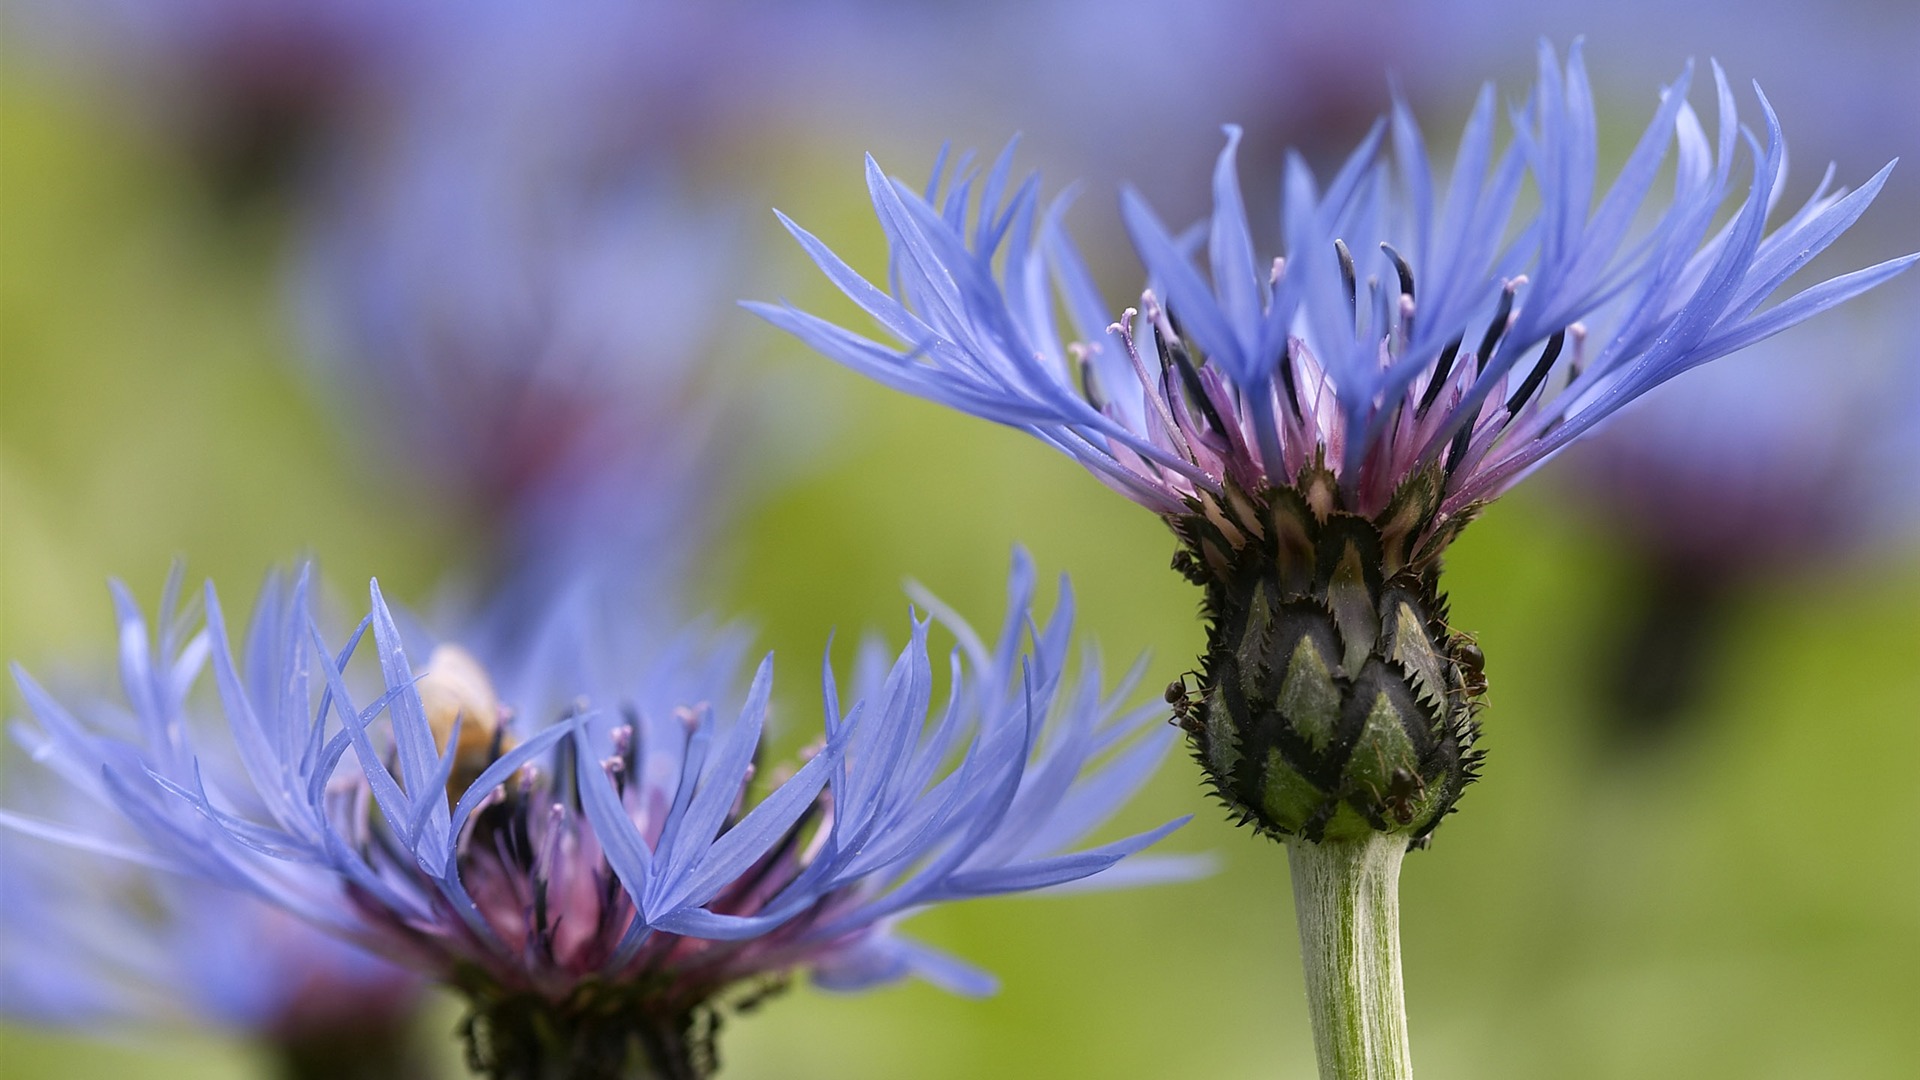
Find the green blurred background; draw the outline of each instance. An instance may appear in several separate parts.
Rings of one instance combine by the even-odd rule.
[[[1695,726],[1659,755],[1606,755],[1582,695],[1626,570],[1604,541],[1525,490],[1499,505],[1455,547],[1447,575],[1456,624],[1479,634],[1492,682],[1486,779],[1405,873],[1403,928],[1412,1035],[1423,1077],[1906,1078],[1920,1055],[1920,564],[1906,556],[1749,598]],[[176,554],[238,596],[272,562],[311,551],[341,589],[376,572],[392,593],[425,601],[461,543],[457,530],[362,468],[301,383],[275,266],[284,240],[268,214],[217,223],[177,158],[44,84],[9,74],[0,93],[0,651],[37,669],[104,658],[112,627],[104,580],[114,574],[150,597]],[[851,998],[798,989],[727,1032],[728,1077],[1311,1077],[1314,1070],[1282,851],[1222,822],[1178,753],[1114,831],[1194,813],[1168,849],[1217,853],[1221,872],[1201,882],[1106,895],[990,901],[945,907],[914,920],[912,932],[1000,975],[1001,994],[975,1003],[916,984]],[[1192,590],[1164,568],[1173,546],[1160,524],[1029,439],[885,391],[834,368],[739,314],[726,335],[776,378],[804,377],[824,390],[807,418],[822,445],[814,466],[757,498],[727,536],[704,600],[750,622],[781,659],[780,708],[800,727],[817,715],[813,670],[828,631],[881,630],[900,640],[910,576],[984,623],[998,617],[1011,545],[1027,544],[1044,572],[1071,573],[1088,632],[1116,663],[1150,649],[1155,686],[1188,666],[1201,641]],[[265,1058],[220,1038],[160,1032],[99,1043],[11,1027],[0,1032],[0,1071],[14,1080],[104,1076],[261,1076]],[[878,249],[845,148],[783,148],[785,207],[872,265]],[[764,278],[798,300],[818,300],[818,284],[766,222]],[[431,1017],[434,1038],[456,1021],[450,1002]]]

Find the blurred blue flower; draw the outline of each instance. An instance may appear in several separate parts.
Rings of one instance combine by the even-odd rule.
[[[590,1024],[612,998],[626,1022],[652,1021],[684,1037],[727,989],[807,969],[819,985],[850,990],[912,974],[969,994],[991,989],[987,976],[893,933],[895,922],[931,903],[1057,886],[1100,874],[1182,823],[1090,848],[1079,846],[1151,773],[1169,743],[1155,710],[1122,708],[1138,672],[1103,694],[1098,658],[1089,650],[1067,676],[1073,605],[1064,583],[1052,618],[1032,622],[1033,570],[1022,556],[1011,577],[1009,614],[998,640],[986,641],[942,608],[939,618],[956,639],[945,704],[935,704],[927,620],[914,620],[911,641],[890,663],[876,645],[863,650],[845,698],[829,666],[824,675],[826,733],[795,765],[758,777],[771,696],[771,659],[762,662],[743,697],[733,687],[741,643],[727,634],[683,637],[639,665],[582,661],[567,644],[596,633],[591,595],[557,605],[521,658],[480,659],[452,642],[413,650],[375,584],[370,612],[342,647],[325,643],[315,622],[312,578],[267,584],[237,659],[217,597],[207,589],[205,628],[186,638],[175,623],[154,643],[145,619],[121,593],[119,642],[133,730],[117,734],[82,721],[21,671],[16,678],[40,728],[27,732],[36,756],[73,786],[119,809],[167,868],[258,896],[312,924],[469,993],[479,1018],[481,1054],[506,1055],[527,1007]],[[209,663],[233,750],[230,762],[189,697]],[[1191,869],[1181,861],[1144,864],[1107,882],[1140,880]],[[8,813],[13,828],[76,839],[71,832]]]
[[[1453,70],[1458,86],[1510,67],[1510,60],[1536,36],[1565,37],[1578,34],[1611,59],[1597,89],[1604,103],[1661,76],[1689,55],[1710,52],[1731,68],[1762,73],[1804,160],[1837,161],[1844,175],[1868,168],[1920,145],[1920,113],[1910,103],[1920,99],[1920,66],[1913,63],[1915,42],[1920,40],[1920,6],[1885,0],[1831,0],[1815,5],[1786,0],[1751,0],[1738,6],[1658,0],[1519,0],[1438,0],[1420,6],[1425,50]],[[1879,239],[1893,250],[1914,245],[1920,233],[1911,209],[1920,204],[1920,173],[1905,169],[1891,178],[1879,201],[1901,206],[1906,215],[1882,217],[1883,226],[1856,239]],[[1428,64],[1430,88],[1441,84],[1442,69]]]
[[[378,115],[391,78],[406,68],[437,26],[459,6],[435,0],[308,0],[299,4],[265,0],[23,0],[14,27],[65,75],[80,74],[83,83],[107,92],[117,113],[154,128],[191,152],[220,196],[241,197],[278,187],[303,165],[307,157],[345,130]]]
[[[1920,522],[1920,371],[1899,354],[1912,341],[1895,320],[1852,313],[1823,327],[1797,329],[1754,348],[1752,357],[1687,374],[1629,407],[1603,431],[1566,455],[1558,469],[1560,503],[1583,519],[1582,527],[1604,537],[1627,574],[1614,593],[1617,615],[1608,621],[1593,657],[1602,718],[1627,749],[1642,749],[1694,719],[1747,598],[1785,582],[1838,574],[1915,536]]]
[[[802,67],[790,77],[795,101],[827,103],[797,114],[821,135],[856,132],[870,144],[877,129],[923,138],[926,130],[986,134],[1018,130],[1053,164],[1099,182],[1123,177],[1157,196],[1177,200],[1220,120],[1237,117],[1256,140],[1343,153],[1389,101],[1384,73],[1391,71],[1409,88],[1424,85],[1428,71],[1455,63],[1447,53],[1420,47],[1430,40],[1427,8],[1382,0],[1281,4],[1258,0],[977,0],[965,3],[854,2],[784,5]],[[1145,143],[1157,148],[1150,156],[1136,152]]]
[[[286,190],[313,166],[393,137],[392,120],[426,107],[444,110],[461,94],[512,103],[530,128],[595,128],[603,139],[616,129],[637,151],[658,152],[668,137],[681,143],[711,139],[715,124],[730,134],[777,96],[761,92],[781,65],[771,62],[777,39],[757,10],[679,0],[579,0],[560,10],[526,0],[303,0],[25,0],[15,22],[49,67],[109,93],[117,112],[136,117],[193,153],[223,196]]]
[[[152,1025],[193,1024],[255,1039],[288,1055],[302,1054],[316,1041],[372,1043],[383,1038],[404,1044],[424,985],[418,976],[314,929],[252,896],[182,878],[105,854],[78,851],[45,838],[0,835],[0,856],[7,866],[0,887],[0,1014],[40,1024],[69,1027],[96,1035]],[[388,1046],[405,1060],[404,1046]]]
[[[1920,521],[1920,486],[1913,461],[1920,446],[1920,374],[1898,351],[1911,348],[1886,318],[1856,317],[1829,321],[1818,333],[1797,330],[1756,348],[1752,357],[1689,375],[1630,407],[1603,431],[1566,456],[1561,488],[1574,506],[1629,550],[1687,577],[1710,578],[1738,585],[1784,574],[1829,569],[1900,539]]]
[[[721,60],[733,38],[731,21],[674,4],[586,3],[555,19],[535,4],[487,3],[449,30],[408,78],[386,138],[360,140],[336,156],[306,215],[296,295],[318,384],[333,394],[376,470],[460,516],[476,562],[467,569],[496,611],[502,589],[522,594],[535,608],[584,564],[599,566],[605,586],[631,592],[638,606],[659,610],[707,539],[731,492],[728,454],[748,440],[716,436],[753,406],[715,374],[713,331],[738,264],[737,228],[717,185],[695,181],[682,135],[661,119],[673,111],[635,106],[664,96],[672,65]]]
[[[1035,178],[1013,184],[1009,150],[982,176],[965,168],[943,197],[941,167],[923,198],[868,163],[868,188],[891,245],[890,295],[867,282],[806,231],[786,224],[832,281],[902,344],[886,346],[787,305],[749,305],[830,357],[897,388],[1028,431],[1083,463],[1112,486],[1164,516],[1196,514],[1210,501],[1288,486],[1324,456],[1345,509],[1372,518],[1418,472],[1441,470],[1444,500],[1424,529],[1437,536],[1620,407],[1677,374],[1770,336],[1887,279],[1913,263],[1909,256],[1835,278],[1762,308],[1783,283],[1850,226],[1882,187],[1887,169],[1850,194],[1827,182],[1771,233],[1765,221],[1784,189],[1785,143],[1764,96],[1765,143],[1739,125],[1731,88],[1715,67],[1719,131],[1711,138],[1686,100],[1687,74],[1662,93],[1655,114],[1610,186],[1599,183],[1595,108],[1578,44],[1564,67],[1544,44],[1533,95],[1511,114],[1511,142],[1495,151],[1495,95],[1484,89],[1465,128],[1449,180],[1438,181],[1412,114],[1398,105],[1323,189],[1298,158],[1289,165],[1283,211],[1286,257],[1258,263],[1235,172],[1236,128],[1215,167],[1215,211],[1205,228],[1175,235],[1131,192],[1123,214],[1154,287],[1115,322],[1061,225],[1064,200],[1042,209]],[[1649,195],[1672,148],[1674,195],[1663,207]],[[1732,180],[1740,144],[1749,147],[1753,173],[1743,192]],[[1210,259],[1204,276],[1190,257],[1203,238]]]
[[[732,244],[726,218],[679,193],[671,177],[641,170],[583,178],[570,162],[543,158],[538,147],[468,135],[421,133],[402,150],[343,179],[308,228],[308,258],[301,291],[321,380],[345,389],[350,418],[386,451],[384,468],[417,479],[453,501],[511,516],[522,503],[599,474],[640,468],[655,476],[677,476],[698,454],[707,417],[694,390]]]

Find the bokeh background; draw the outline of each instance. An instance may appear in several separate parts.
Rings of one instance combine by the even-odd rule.
[[[1072,219],[1118,306],[1138,283],[1113,211],[1116,183],[1130,179],[1172,219],[1201,212],[1221,121],[1248,126],[1246,187],[1256,210],[1288,145],[1320,161],[1357,140],[1396,82],[1443,148],[1483,79],[1523,95],[1541,35],[1562,46],[1583,32],[1614,159],[1689,55],[1765,85],[1794,147],[1794,197],[1833,159],[1846,183],[1920,147],[1920,7],[1898,0],[1803,3],[1130,2],[689,3],[404,5],[232,0],[17,0],[0,31],[0,651],[39,671],[105,663],[112,644],[109,575],[151,600],[175,557],[240,598],[270,565],[311,553],[343,590],[370,576],[423,610],[499,556],[499,482],[446,474],[401,435],[442,426],[493,444],[497,427],[463,400],[410,397],[380,382],[405,328],[341,316],[327,274],[370,286],[355,312],[415,289],[446,324],[425,330],[516,362],[513,328],[488,324],[485,274],[355,262],[387,240],[443,254],[500,222],[636,198],[661,211],[586,222],[582,236],[632,242],[638,267],[610,297],[637,366],[675,360],[630,391],[643,454],[694,479],[674,496],[694,542],[685,605],[747,622],[780,658],[779,708],[797,734],[818,714],[812,673],[830,631],[901,633],[909,577],[984,623],[998,618],[1011,546],[1074,578],[1087,632],[1115,659],[1151,651],[1155,686],[1188,666],[1203,638],[1162,526],[1031,440],[883,390],[837,369],[730,306],[735,297],[783,297],[831,309],[827,288],[766,210],[778,205],[869,270],[885,260],[863,193],[861,151],[918,180],[943,140],[993,150],[1015,131],[1051,189],[1086,181]],[[1901,280],[1855,310],[1816,319],[1718,389],[1669,386],[1709,460],[1704,491],[1750,495],[1739,523],[1676,556],[1658,537],[1711,498],[1617,497],[1663,478],[1608,459],[1598,439],[1499,504],[1456,545],[1446,574],[1456,624],[1479,634],[1492,683],[1486,779],[1404,875],[1403,930],[1413,1040],[1424,1077],[1908,1077],[1920,1046],[1920,548],[1915,544],[1920,281]],[[1116,829],[1195,813],[1168,848],[1217,853],[1220,872],[1196,883],[1109,894],[977,902],[920,916],[913,932],[1000,975],[1001,994],[977,1003],[916,984],[849,998],[798,988],[726,1032],[729,1077],[1310,1077],[1313,1062],[1282,852],[1221,822],[1177,754]],[[0,1030],[0,1071],[10,1077],[271,1076],[270,1057],[240,1036],[153,1023],[62,1030],[12,1023]],[[1903,170],[1841,254],[1856,265],[1920,248],[1920,169]],[[1832,408],[1773,410],[1817,433],[1765,434],[1736,384],[1869,385]],[[420,1023],[453,1077],[455,1005],[442,1001]],[[465,154],[533,169],[475,195]],[[1664,709],[1654,725],[1621,719],[1652,684]],[[481,259],[535,255],[476,242]]]

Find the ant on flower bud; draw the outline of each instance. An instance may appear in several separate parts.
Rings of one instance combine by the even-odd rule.
[[[1163,700],[1173,709],[1172,721],[1186,732],[1198,732],[1203,725],[1199,705],[1189,694],[1186,684],[1186,674],[1167,685]]]

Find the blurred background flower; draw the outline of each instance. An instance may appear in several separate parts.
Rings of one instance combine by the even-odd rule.
[[[112,856],[74,850],[49,840],[10,834],[0,840],[6,871],[0,882],[0,1016],[86,1037],[136,1044],[169,1026],[196,1025],[257,1045],[275,1074],[293,1080],[352,1077],[362,1080],[400,1080],[418,1075],[442,1056],[418,1023],[426,988],[416,976],[315,930],[247,895],[132,866]]]
[[[1245,123],[1244,184],[1256,231],[1273,226],[1281,148],[1347,146],[1385,101],[1392,71],[1425,123],[1456,125],[1486,77],[1519,94],[1539,36],[1585,34],[1601,105],[1601,158],[1618,163],[1658,84],[1693,55],[1762,82],[1796,141],[1786,197],[1803,199],[1829,157],[1852,178],[1920,145],[1912,101],[1920,10],[1896,0],[1820,4],[1351,2],[1043,3],[689,2],[571,5],[566,21],[517,0],[474,5],[95,0],[9,4],[0,92],[0,363],[0,647],[37,668],[111,640],[102,576],[149,579],[177,552],[217,579],[247,580],[289,549],[315,552],[339,580],[379,573],[394,595],[455,606],[527,571],[556,576],[583,542],[631,589],[667,578],[680,605],[750,617],[783,656],[813,656],[828,631],[897,625],[899,579],[914,574],[964,610],[988,610],[1004,588],[1002,554],[1015,539],[1075,576],[1084,624],[1113,648],[1192,656],[1201,641],[1184,584],[1136,568],[1172,554],[1161,527],[1026,441],[831,372],[729,306],[732,296],[781,296],[831,315],[833,301],[763,207],[776,204],[834,237],[865,235],[856,154],[927,161],[941,137],[995,146],[1016,130],[1048,176],[1089,181],[1073,224],[1095,266],[1125,239],[1109,231],[1112,181],[1132,177],[1174,228],[1200,215],[1220,122]],[[1591,753],[1605,628],[1631,619],[1635,550],[1539,488],[1507,498],[1452,549],[1456,614],[1495,659],[1487,741],[1499,776],[1450,829],[1448,858],[1408,863],[1407,974],[1424,1076],[1904,1077],[1920,1047],[1908,1004],[1920,996],[1920,862],[1887,856],[1920,845],[1914,798],[1920,557],[1896,537],[1865,573],[1759,576],[1723,628],[1718,671],[1693,704],[1705,735],[1629,774]],[[1000,996],[969,1004],[914,986],[832,1003],[805,991],[736,1032],[731,1076],[1262,1075],[1311,1069],[1302,1001],[1267,957],[1293,947],[1283,918],[1222,930],[1221,919],[1286,895],[1281,869],[1205,813],[1173,844],[1222,852],[1227,869],[1204,884],[1010,908],[999,901],[934,911],[915,932],[1000,974]],[[16,1076],[255,1076],[267,1063],[231,1037],[145,1033],[137,1047],[14,1026],[0,1048]],[[606,436],[666,472],[515,472],[543,446],[606,446],[592,421],[492,431],[491,408],[559,418],[602,396],[668,427]],[[1920,172],[1902,166],[1841,258],[1859,265],[1920,247]],[[1170,767],[1114,827],[1135,832],[1195,807],[1192,776]],[[1841,331],[1828,321],[1861,361],[1911,370],[1910,330]],[[625,307],[553,290],[562,281],[663,293]],[[561,371],[594,387],[526,398],[512,377]],[[659,529],[621,509],[678,505],[708,530]],[[525,260],[518,270],[459,264],[483,252]],[[349,256],[392,294],[357,291]],[[448,408],[414,386],[466,387]],[[1887,308],[1913,305],[1914,282],[1894,283]],[[628,262],[612,237],[650,236]]]
[[[1641,402],[1570,455],[1556,474],[1555,494],[1593,530],[1613,541],[1630,566],[1609,642],[1596,657],[1596,689],[1608,730],[1622,748],[1650,747],[1693,712],[1719,668],[1728,630],[1743,614],[1746,597],[1786,582],[1819,589],[1913,543],[1920,516],[1920,379],[1911,320],[1877,317],[1870,307],[1835,318],[1833,325],[1792,331],[1735,363],[1688,374],[1666,391]]]

